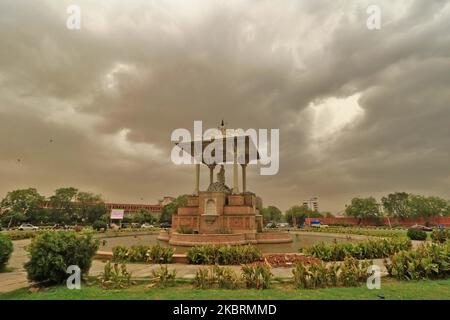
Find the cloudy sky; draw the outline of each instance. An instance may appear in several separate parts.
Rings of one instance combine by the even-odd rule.
[[[0,6],[0,197],[10,190],[33,186],[46,196],[59,186],[72,186],[102,194],[107,201],[154,202],[163,196],[190,193],[194,188],[194,169],[190,166],[176,166],[170,161],[171,133],[176,128],[193,129],[193,120],[202,120],[205,128],[216,127],[222,119],[235,128],[280,128],[280,170],[276,176],[260,176],[258,168],[249,168],[248,188],[262,197],[265,205],[273,204],[285,209],[311,196],[319,196],[321,210],[341,211],[353,196],[379,196],[392,191],[405,191],[450,197],[450,2],[445,0],[366,1],[362,0],[260,1],[159,1],[1,0]],[[372,4],[378,5],[382,11],[381,30],[368,30],[366,8]],[[67,8],[71,3],[81,7],[81,30],[71,30],[66,27]],[[207,188],[207,169],[203,173],[202,188]]]

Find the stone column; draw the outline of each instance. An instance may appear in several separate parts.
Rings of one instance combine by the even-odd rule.
[[[200,164],[196,164],[195,166],[196,168],[195,185],[194,195],[198,195],[199,193],[200,176]]]
[[[214,173],[215,165],[208,165],[210,172],[210,185],[213,184],[214,180],[213,182],[213,177]]]
[[[233,194],[237,194],[239,193],[238,182],[238,170],[237,153],[237,149],[235,145],[234,150],[233,169],[233,187],[232,192]]]
[[[242,186],[243,192],[244,194],[247,190],[246,181],[246,168],[247,164],[241,164],[242,168]]]

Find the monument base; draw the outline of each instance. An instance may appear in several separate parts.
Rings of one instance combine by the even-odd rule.
[[[183,234],[166,230],[161,230],[157,239],[161,241],[165,241],[174,246],[189,246],[212,245],[227,245],[270,244],[291,243],[293,240],[292,236],[286,232],[249,233],[214,234]]]

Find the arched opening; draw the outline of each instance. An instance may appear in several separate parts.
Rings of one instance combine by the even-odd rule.
[[[216,208],[216,204],[215,200],[211,199],[208,199],[206,202],[206,207],[205,214],[210,215],[216,215],[217,213]]]

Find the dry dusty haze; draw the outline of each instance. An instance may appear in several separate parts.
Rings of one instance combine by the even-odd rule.
[[[176,128],[193,129],[193,120],[203,120],[205,128],[216,127],[222,118],[233,128],[280,128],[280,172],[274,176],[260,176],[257,168],[248,169],[248,188],[262,197],[266,205],[273,204],[285,209],[311,196],[319,196],[322,210],[341,211],[353,196],[380,195],[394,191],[405,191],[450,197],[450,2],[442,0],[372,1],[326,0],[296,1],[49,1],[1,0],[0,9],[0,195],[17,188],[35,187],[48,196],[59,186],[72,186],[102,194],[107,201],[154,202],[164,195],[177,195],[193,191],[194,167],[172,165],[170,133]],[[382,30],[370,31],[366,26],[368,4],[378,4],[382,10]],[[66,29],[68,4],[79,4],[82,15],[81,31]],[[207,182],[207,169],[203,172],[203,188]],[[230,169],[226,175],[230,184]]]

